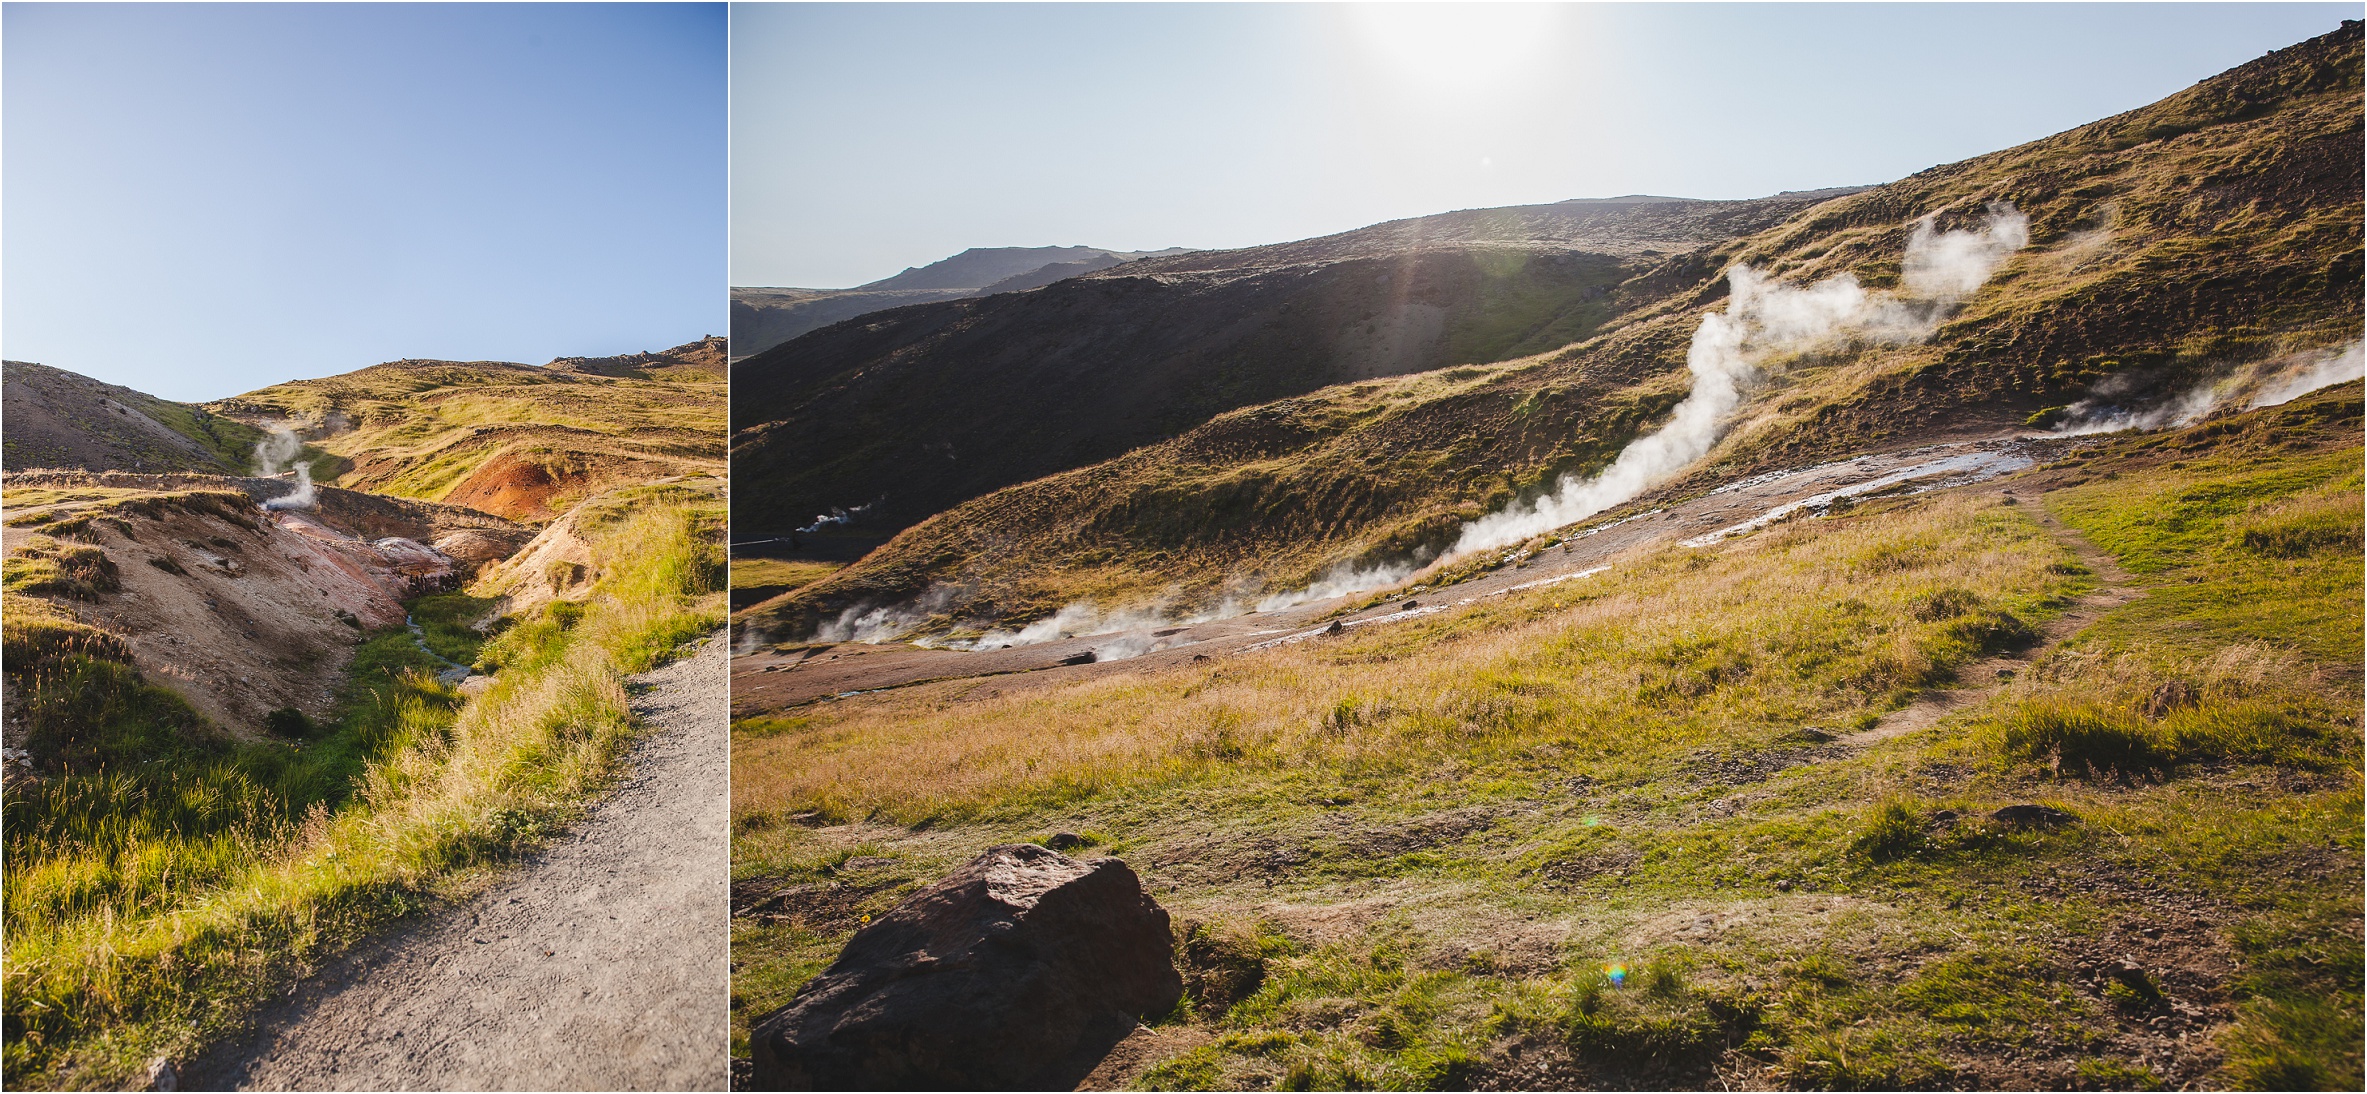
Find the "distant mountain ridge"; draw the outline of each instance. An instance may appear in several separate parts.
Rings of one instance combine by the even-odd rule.
[[[501,361],[394,360],[328,377],[290,381],[201,405],[179,403],[42,364],[7,361],[0,391],[7,415],[3,465],[9,473],[36,469],[249,475],[265,428],[291,428],[307,441],[302,459],[323,484],[424,501],[466,506],[509,519],[546,520],[576,501],[610,487],[677,475],[719,473],[724,465],[726,339],[710,336],[667,350],[606,357],[561,357],[543,366]]]
[[[1119,251],[1083,246],[973,248],[922,267],[910,267],[890,277],[845,290],[777,287],[742,287],[732,289],[731,354],[734,359],[747,357],[821,327],[887,308],[1030,289],[1138,259],[1189,253],[1183,247],[1152,251]]]
[[[1173,248],[1157,251],[1116,251],[1084,246],[969,248],[954,256],[920,267],[910,267],[894,276],[856,287],[860,290],[935,290],[958,289],[982,290],[1046,267],[1084,265],[1097,269],[1142,257],[1183,253],[1185,248]]]

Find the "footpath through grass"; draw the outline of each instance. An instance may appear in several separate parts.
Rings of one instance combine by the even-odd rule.
[[[868,695],[741,723],[734,737],[735,878],[745,891],[790,893],[735,923],[735,1029],[788,1002],[861,922],[989,845],[1069,831],[1133,864],[1176,917],[1190,999],[1160,1027],[1144,1086],[1185,1088],[1479,1088],[1667,1085],[2344,1088],[2360,1085],[2360,389],[2355,383],[2223,424],[2101,442],[2078,460],[1975,491],[1885,500],[1700,550],[1666,547],[1620,559],[1601,577],[1315,644],[1170,670],[1063,684],[965,680]],[[2041,507],[2133,570],[2144,593],[2058,645],[2031,645],[2099,580],[2038,516]],[[1928,688],[1955,686],[1971,697],[1924,730],[1852,741]]]
[[[5,1079],[11,1087],[122,1087],[141,1083],[150,1058],[182,1057],[239,1025],[249,1008],[342,944],[481,883],[485,870],[568,822],[603,784],[634,725],[620,678],[649,668],[722,621],[721,487],[677,484],[616,492],[585,526],[608,576],[585,604],[555,605],[486,639],[467,627],[491,602],[452,593],[409,605],[437,654],[494,673],[483,689],[467,697],[435,682],[436,662],[401,628],[373,635],[360,647],[329,725],[284,725],[295,739],[242,744],[217,739],[175,695],[137,679],[123,649],[98,632],[9,602],[8,683],[20,713],[74,757],[66,772],[12,786],[6,805]]]

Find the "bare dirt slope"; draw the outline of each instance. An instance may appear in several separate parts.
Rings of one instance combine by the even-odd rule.
[[[269,512],[251,503],[257,493],[288,488],[283,481],[212,476],[40,471],[8,474],[4,490],[10,523],[0,527],[0,545],[14,569],[65,544],[102,553],[104,580],[78,589],[11,585],[12,595],[42,598],[64,616],[121,637],[139,670],[188,701],[205,719],[234,736],[253,737],[273,710],[292,707],[318,719],[332,716],[337,681],[366,632],[402,625],[407,615],[403,600],[462,581],[481,562],[513,553],[531,530],[474,511],[321,488],[315,508]]]
[[[9,424],[4,442],[0,442],[0,465],[12,471],[34,468],[72,468],[100,470],[224,472],[244,470],[246,454],[261,436],[258,430],[187,404],[177,403],[71,372],[34,363],[8,361],[0,388],[0,405]]]
[[[629,759],[629,779],[587,822],[465,907],[339,961],[269,1013],[251,1038],[226,1045],[191,1070],[190,1086],[221,1089],[614,1089],[719,1090],[725,1088],[728,1035],[726,643],[709,638],[694,656],[635,679],[635,707],[651,728]]]

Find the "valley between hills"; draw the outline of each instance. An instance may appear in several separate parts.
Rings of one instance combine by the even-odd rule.
[[[2129,113],[1883,185],[1738,202],[1621,200],[1448,213],[1272,247],[1142,257],[1019,291],[891,306],[734,360],[733,1009],[737,1082],[767,1089],[795,1046],[784,1016],[864,926],[994,846],[1031,843],[1128,865],[1172,920],[1184,997],[1046,1080],[1083,1089],[2357,1088],[2362,1081],[2362,198],[2361,24],[2354,21]]]
[[[200,1056],[249,1035],[267,1005],[362,942],[380,943],[492,886],[509,866],[581,822],[635,760],[645,714],[626,681],[683,655],[723,621],[726,373],[720,337],[660,352],[525,364],[403,360],[198,405],[175,403],[43,365],[9,361],[0,543],[6,548],[6,1077],[11,1088],[169,1088]],[[662,1081],[720,1085],[712,1034],[682,1033],[689,1069]],[[643,1083],[578,1052],[555,1072]],[[276,1081],[317,1088],[361,1077],[281,1069]],[[537,964],[546,979],[580,955]],[[456,1079],[431,1071],[409,1076],[432,1086]],[[692,802],[664,806],[678,822]],[[670,883],[647,877],[652,900]]]

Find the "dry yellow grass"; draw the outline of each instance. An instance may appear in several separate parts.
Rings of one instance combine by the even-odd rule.
[[[731,586],[735,589],[770,587],[793,589],[816,582],[843,568],[842,564],[822,561],[752,558],[732,560],[731,568]]]
[[[1625,759],[1754,733],[1775,722],[1846,720],[1891,705],[1977,652],[1997,612],[2034,618],[2085,578],[2052,570],[2067,556],[2018,510],[1984,495],[1911,502],[1881,521],[1855,519],[1778,529],[1707,552],[1664,547],[1620,559],[1602,576],[1319,644],[1299,645],[1179,671],[1120,676],[978,698],[997,684],[936,685],[829,703],[742,723],[734,758],[734,807],[744,824],[795,811],[911,820],[1088,794],[1208,773],[1318,766],[1367,772],[1490,758],[1529,748]],[[1935,614],[1934,598],[1951,589],[1972,600]]]

